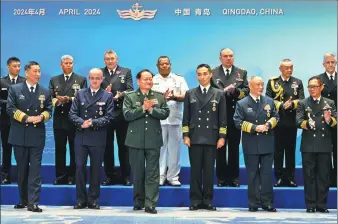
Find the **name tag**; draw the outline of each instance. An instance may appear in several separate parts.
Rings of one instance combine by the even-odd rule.
[[[20,95],[19,98],[19,99],[24,100],[25,98],[25,96],[24,95]]]
[[[196,103],[197,102],[196,99],[193,99],[189,102],[192,103]]]
[[[247,112],[249,113],[254,111],[253,110],[252,108],[247,108]]]
[[[99,106],[101,106],[105,105],[105,102],[97,102],[96,104]]]
[[[1,90],[7,90],[7,88],[1,88]]]

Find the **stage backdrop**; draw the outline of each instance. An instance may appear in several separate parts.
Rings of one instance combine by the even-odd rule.
[[[112,49],[118,53],[120,65],[132,69],[133,75],[145,67],[157,73],[156,64],[157,58],[162,55],[167,55],[171,58],[173,72],[183,74],[190,89],[197,86],[195,71],[196,66],[201,63],[207,63],[214,67],[219,65],[219,51],[225,47],[233,48],[235,55],[235,65],[247,70],[249,76],[254,75],[262,76],[266,83],[269,78],[280,74],[278,67],[281,59],[288,58],[294,62],[294,76],[302,79],[306,86],[309,77],[323,72],[322,59],[324,52],[337,52],[337,3],[333,1],[268,2],[262,1],[253,2],[229,1],[104,1],[97,2],[54,1],[45,0],[33,2],[23,1],[15,2],[1,1],[1,75],[7,75],[6,60],[12,56],[20,57],[23,66],[28,60],[34,60],[40,63],[42,71],[41,85],[47,86],[51,77],[60,74],[60,57],[65,54],[71,54],[74,58],[76,73],[86,76],[92,67],[104,67],[103,54],[108,49]],[[47,141],[43,156],[43,164],[54,164],[54,142],[52,124],[51,120],[47,125]],[[189,166],[187,149],[182,143],[181,152],[181,166]],[[300,137],[297,138],[297,165],[302,165],[299,151]],[[242,151],[239,161],[244,165]],[[21,74],[25,75],[22,68]]]

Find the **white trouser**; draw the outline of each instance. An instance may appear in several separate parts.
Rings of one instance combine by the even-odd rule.
[[[167,179],[169,182],[174,181],[179,179],[178,175],[180,172],[180,146],[182,139],[182,125],[161,125],[162,129],[163,142],[163,146],[161,147],[159,165],[160,163],[160,178],[163,180]],[[166,172],[168,166],[168,170],[166,174]]]

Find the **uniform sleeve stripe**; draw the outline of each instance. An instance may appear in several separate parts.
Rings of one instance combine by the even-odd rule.
[[[252,123],[246,121],[245,120],[242,124],[241,128],[243,132],[244,131],[250,133],[251,131],[251,129],[253,125]]]
[[[223,127],[219,129],[219,133],[221,134],[225,134],[223,135],[227,134],[227,128],[223,128]]]
[[[242,91],[240,91],[240,93],[238,97],[240,99],[244,98],[245,97],[245,93]]]
[[[52,106],[55,107],[58,100],[57,98],[53,98],[52,101]]]
[[[44,116],[44,120],[46,121],[50,118],[50,114],[46,111],[45,111],[40,114]]]
[[[301,123],[300,127],[301,125],[301,128],[306,129],[307,127],[307,120],[305,120]]]
[[[16,110],[16,111],[13,116],[14,119],[20,122],[22,122],[22,121],[26,114],[23,112],[19,110]]]
[[[274,118],[272,118],[268,121],[271,125],[272,128],[274,128],[277,124],[278,123],[276,118],[272,117]]]
[[[183,133],[188,133],[189,131],[189,127],[187,126],[183,126],[182,129]]]
[[[294,109],[296,109],[298,106],[299,100],[295,100],[293,101],[294,105]]]
[[[331,127],[333,127],[337,124],[337,120],[333,117],[332,118],[331,117],[332,121]]]

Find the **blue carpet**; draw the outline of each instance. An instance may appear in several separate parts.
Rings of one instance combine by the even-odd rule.
[[[148,214],[143,211],[132,211],[132,207],[103,207],[99,210],[94,211],[86,209],[82,210],[74,210],[70,207],[41,206],[43,212],[38,214],[22,210],[16,210],[11,206],[1,206],[1,224],[34,223],[57,224],[55,223],[74,224],[80,223],[85,224],[157,224],[233,224],[237,223],[274,224],[295,224],[324,223],[337,224],[337,211],[331,210],[329,214],[308,214],[303,210],[297,210],[279,209],[277,213],[273,213],[261,211],[253,213],[241,208],[218,208],[217,212],[212,212],[203,210],[193,211],[188,211],[188,208],[157,208],[159,214],[155,215]]]
[[[45,205],[66,205],[70,206],[76,204],[76,193],[75,186],[56,186],[49,184],[44,184],[42,187],[40,204]],[[214,198],[214,205],[218,207],[240,207],[244,208],[248,207],[247,196],[247,186],[242,186],[239,188],[231,188],[227,187],[223,188],[215,187]],[[100,205],[105,206],[133,206],[133,200],[132,202],[133,192],[132,187],[116,186],[101,186]],[[165,186],[160,188],[160,194],[158,206],[163,207],[186,207],[190,205],[189,196],[189,185],[183,185],[180,187],[175,187]],[[283,188],[274,188],[274,205],[278,208],[305,208],[303,187],[291,188],[283,187]],[[16,184],[15,184],[1,186],[1,204],[6,205],[15,204],[19,202],[18,190]],[[332,209],[337,208],[337,188],[330,188],[328,199],[328,208]]]

